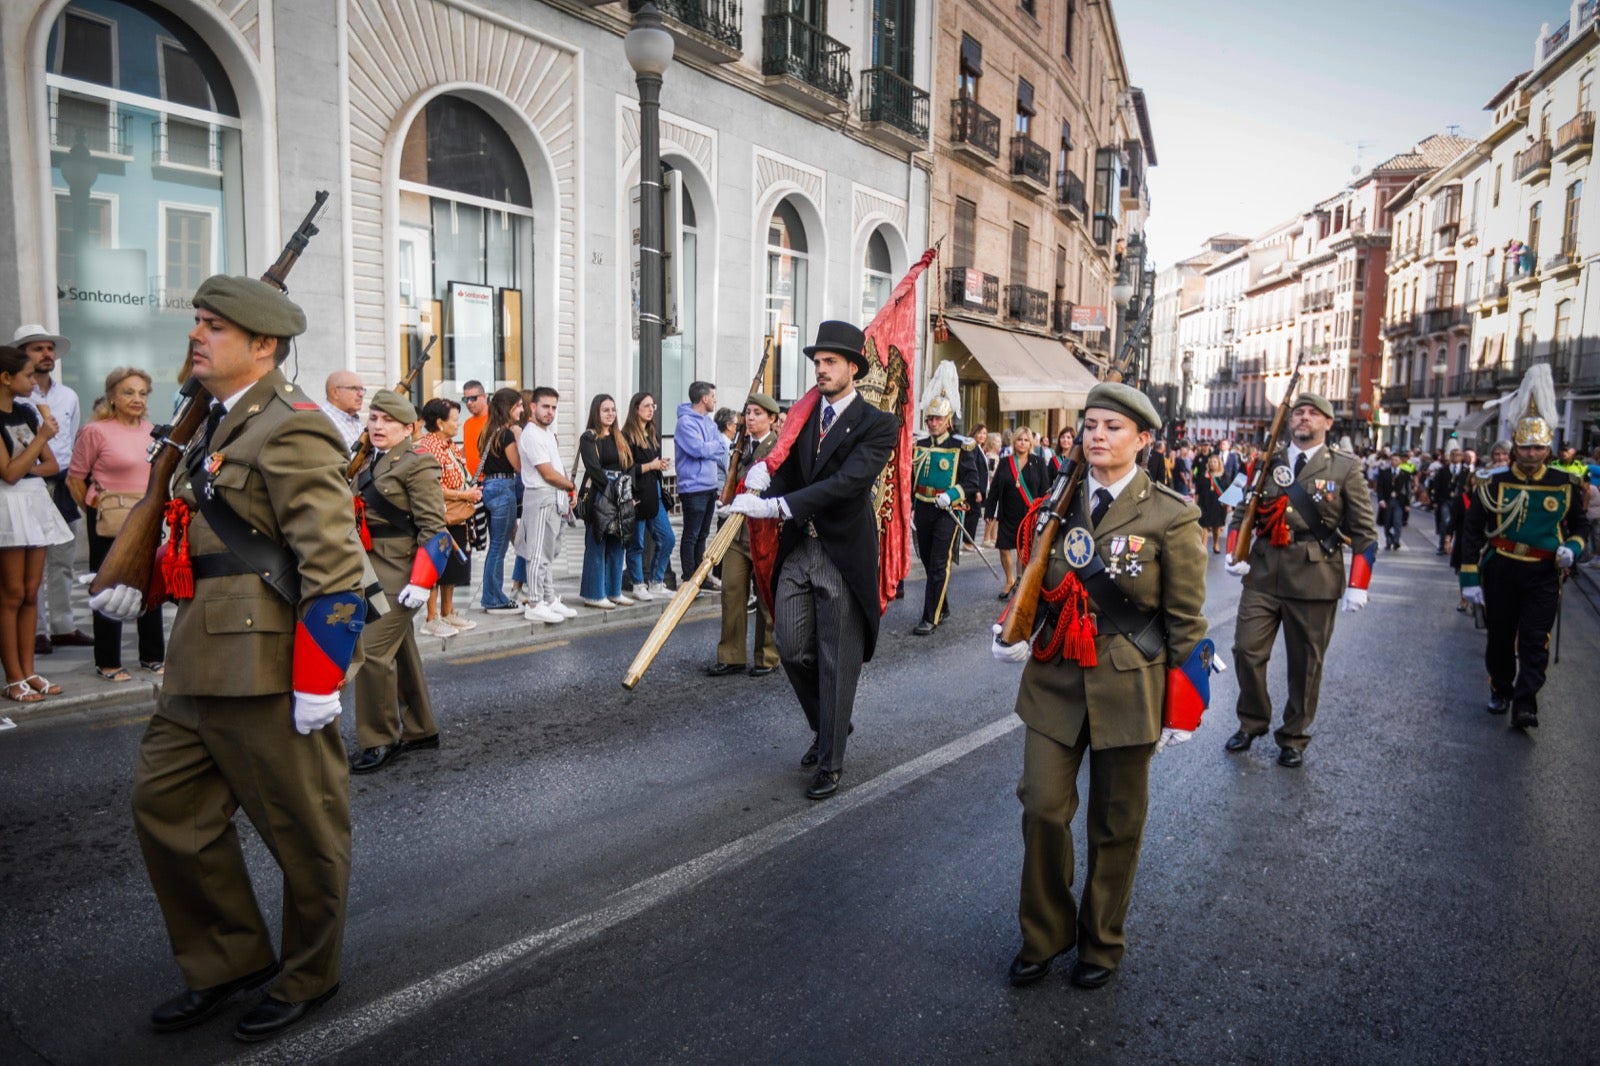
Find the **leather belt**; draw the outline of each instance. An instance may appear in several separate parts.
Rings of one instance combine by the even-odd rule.
[[[1553,560],[1556,554],[1553,550],[1543,549],[1525,543],[1512,541],[1506,538],[1496,537],[1490,539],[1489,543],[1493,548],[1514,558],[1537,560]]]
[[[191,556],[190,562],[195,580],[249,574],[253,575],[257,572],[231,551]]]

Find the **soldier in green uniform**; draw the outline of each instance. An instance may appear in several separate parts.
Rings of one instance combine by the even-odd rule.
[[[1532,396],[1513,435],[1514,457],[1510,467],[1488,470],[1474,479],[1464,525],[1464,555],[1459,577],[1464,600],[1483,606],[1488,630],[1485,659],[1490,681],[1489,713],[1502,715],[1510,709],[1514,728],[1538,726],[1538,694],[1546,679],[1550,634],[1559,608],[1561,580],[1583,549],[1589,529],[1582,477],[1549,465],[1553,433]],[[1553,389],[1544,401],[1553,410]]]
[[[913,523],[917,549],[927,575],[923,611],[912,635],[930,635],[948,613],[948,589],[952,560],[959,546],[959,525],[981,485],[976,442],[952,432],[952,423],[959,413],[953,363],[944,362],[930,383],[924,417],[929,433],[915,441],[913,456]]]
[[[1323,662],[1338,610],[1357,611],[1364,607],[1376,554],[1377,532],[1370,493],[1360,461],[1325,442],[1335,417],[1331,403],[1317,393],[1303,392],[1296,396],[1289,412],[1290,441],[1284,449],[1256,460],[1271,464],[1256,511],[1255,537],[1247,560],[1226,565],[1227,572],[1244,578],[1237,616],[1234,647],[1240,691],[1237,706],[1239,728],[1224,745],[1229,753],[1243,752],[1271,727],[1272,711],[1265,670],[1280,627],[1284,630],[1288,691],[1282,725],[1275,733],[1281,767],[1300,768],[1318,703]],[[1237,507],[1231,519],[1228,546],[1232,552],[1246,508]],[[1343,545],[1349,543],[1353,552],[1347,584],[1343,564]]]
[[[1023,806],[1024,853],[1019,911],[1023,945],[1010,966],[1010,983],[1021,986],[1044,977],[1054,957],[1077,946],[1078,957],[1070,977],[1080,987],[1097,988],[1112,978],[1126,949],[1124,929],[1146,821],[1150,759],[1166,744],[1187,739],[1200,722],[1212,650],[1203,613],[1207,561],[1195,506],[1168,487],[1154,483],[1137,461],[1161,423],[1153,406],[1141,392],[1121,383],[1101,383],[1089,391],[1081,435],[1088,471],[1053,546],[1039,616],[1046,619],[1032,641],[1012,645],[994,644],[992,654],[1003,661],[1026,662],[1014,709],[1027,726],[1018,796]],[[1079,904],[1073,900],[1074,854],[1071,824],[1079,804],[1077,774],[1086,755],[1089,761],[1087,873]]]
[[[746,668],[749,597],[755,594],[756,585],[750,546],[751,522],[746,521],[723,558],[721,600],[722,618],[716,663],[707,670],[712,677],[744,672]],[[780,408],[775,400],[761,392],[747,396],[743,414],[746,435],[743,453],[730,458],[738,463],[738,478],[741,482],[753,464],[763,461],[778,442],[775,420]],[[761,677],[772,673],[780,661],[769,607],[757,597],[755,652],[748,669],[751,676]]]
[[[384,388],[370,400],[367,433],[373,449],[353,485],[362,541],[385,592],[392,598],[396,607],[366,626],[361,637],[362,666],[355,683],[358,754],[351,760],[351,773],[375,772],[404,752],[438,748],[439,740],[412,624],[416,609],[425,603],[455,546],[446,528],[439,464],[431,455],[408,446],[418,415],[412,403],[399,393]]]
[[[189,335],[193,374],[211,397],[208,424],[189,446],[172,484],[169,549],[158,565],[167,593],[179,601],[159,704],[140,745],[132,792],[134,824],[173,950],[189,990],[155,1007],[150,1023],[160,1032],[186,1028],[214,1015],[238,991],[272,982],[269,993],[237,1022],[236,1038],[263,1040],[295,1023],[337,991],[351,852],[347,763],[338,730],[339,697],[366,613],[364,556],[355,530],[342,439],[318,406],[277,369],[287,339],[305,331],[304,313],[276,288],[252,278],[215,276],[204,281],[193,298],[196,325]],[[255,897],[232,817],[241,806],[282,871],[282,952],[275,950]],[[142,612],[144,591],[118,584],[94,596],[92,607],[126,622]]]

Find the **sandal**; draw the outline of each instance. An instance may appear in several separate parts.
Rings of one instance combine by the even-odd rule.
[[[131,675],[121,666],[114,668],[104,668],[96,667],[96,673],[102,679],[109,682],[128,682],[132,680]]]
[[[7,683],[4,688],[4,698],[17,702],[37,702],[42,700],[43,696],[33,690],[24,679],[20,681]]]
[[[24,679],[24,683],[28,684],[35,692],[41,695],[59,695],[63,691],[60,686],[37,674],[33,674]]]
[[[155,661],[141,661],[139,665],[143,669],[149,672],[160,675],[164,673],[164,662],[159,660]]]

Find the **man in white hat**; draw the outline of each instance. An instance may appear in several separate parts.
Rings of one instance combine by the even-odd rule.
[[[33,358],[35,387],[28,401],[36,408],[46,404],[61,430],[48,443],[59,465],[60,474],[48,481],[59,510],[77,535],[82,525],[81,514],[72,501],[64,481],[70,463],[76,436],[81,424],[80,403],[76,392],[54,377],[57,360],[69,351],[72,343],[63,336],[50,333],[40,324],[28,324],[16,329],[11,344]],[[36,641],[36,654],[47,654],[60,646],[93,646],[92,638],[77,629],[70,609],[76,540],[47,548]]]

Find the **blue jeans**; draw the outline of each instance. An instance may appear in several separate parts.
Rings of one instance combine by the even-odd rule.
[[[503,590],[504,560],[515,529],[518,500],[520,493],[520,480],[516,478],[496,478],[482,483],[483,500],[489,519],[489,541],[485,557],[480,602],[484,608],[508,606],[510,601]]]
[[[665,574],[670,562],[670,554],[675,544],[675,535],[671,527],[667,510],[659,508],[652,519],[636,521],[633,536],[626,552],[626,566],[628,575],[635,585],[643,583],[643,550],[647,531],[653,539],[654,551],[649,582],[653,584],[664,582]]]
[[[592,523],[585,523],[585,537],[579,596],[586,600],[614,599],[621,595],[625,550],[621,539],[600,533]]]
[[[718,492],[714,489],[701,491],[680,493],[683,516],[682,539],[680,545],[681,578],[687,578],[694,572],[703,558],[712,523]]]

